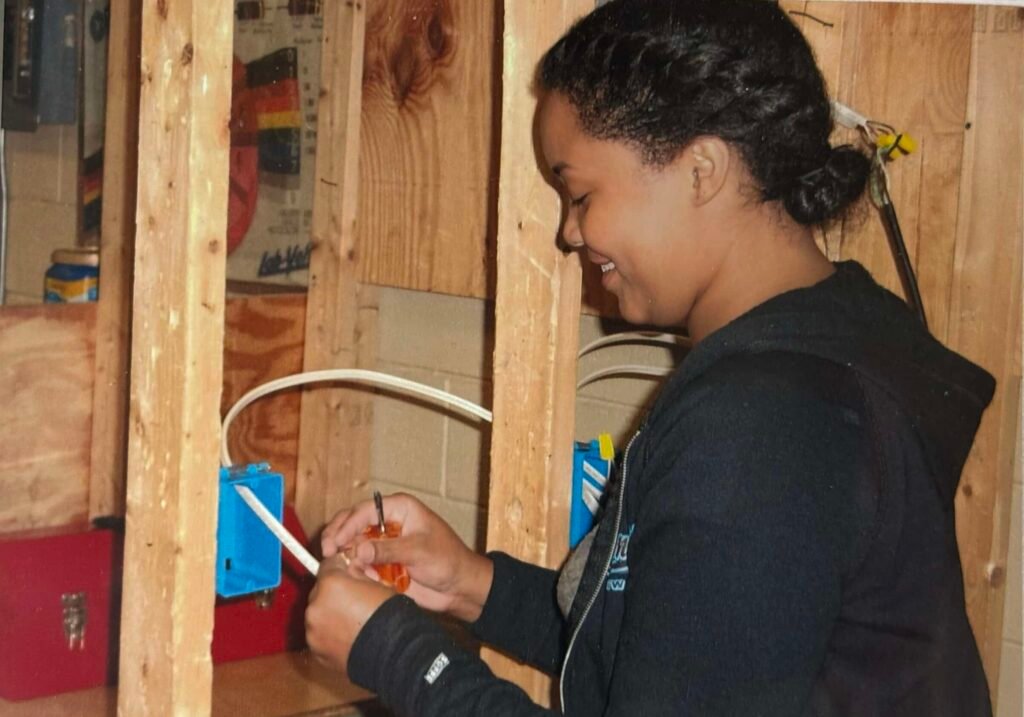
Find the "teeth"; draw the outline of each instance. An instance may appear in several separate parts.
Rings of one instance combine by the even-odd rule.
[[[602,273],[606,273],[615,269],[615,262],[610,262],[601,265],[601,269]]]

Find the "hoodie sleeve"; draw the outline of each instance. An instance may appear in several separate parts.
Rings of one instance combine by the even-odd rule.
[[[873,515],[869,504],[861,515],[855,488],[867,465],[859,421],[826,398],[799,388],[806,366],[791,376],[787,366],[774,373],[769,358],[750,371],[742,364],[717,371],[689,394],[669,432],[652,445],[628,554],[628,574],[606,715],[681,714],[790,716],[805,713],[840,605],[842,574],[852,540],[851,521]]]
[[[491,590],[480,617],[469,627],[476,638],[508,654],[549,674],[556,674],[560,666],[564,641],[565,622],[557,604],[556,594],[557,572],[520,561],[500,552],[488,553],[494,564],[494,576]]]
[[[475,717],[481,715],[500,717],[553,717],[556,713],[538,706],[519,688],[510,682],[497,678],[480,658],[461,649],[433,620],[405,596],[396,596],[389,599],[374,613],[360,632],[349,656],[348,673],[353,682],[374,692],[398,717]]]

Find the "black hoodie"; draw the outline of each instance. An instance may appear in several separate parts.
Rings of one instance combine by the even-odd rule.
[[[861,266],[849,261],[822,283],[773,298],[701,341],[671,377],[622,459],[567,621],[554,602],[556,574],[493,552],[496,577],[482,615],[472,627],[479,638],[553,674],[560,672],[563,709],[571,715],[835,715],[984,717],[991,714],[987,685],[966,615],[952,499],[982,413],[995,390],[992,376],[934,341],[898,298],[877,286]],[[512,684],[496,679],[479,659],[461,650],[405,597],[387,601],[363,628],[349,659],[349,675],[402,715],[528,715],[548,713]]]

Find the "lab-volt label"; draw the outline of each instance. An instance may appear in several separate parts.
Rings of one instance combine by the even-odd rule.
[[[258,272],[258,277],[264,277],[288,273],[309,268],[313,245],[311,241],[304,246],[299,244],[288,247],[283,254],[280,248],[273,252],[264,251],[260,261]]]

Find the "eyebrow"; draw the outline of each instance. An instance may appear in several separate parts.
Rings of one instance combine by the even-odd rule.
[[[564,162],[558,162],[552,167],[552,171],[556,176],[561,177],[562,173],[565,169],[569,168],[568,164]]]

